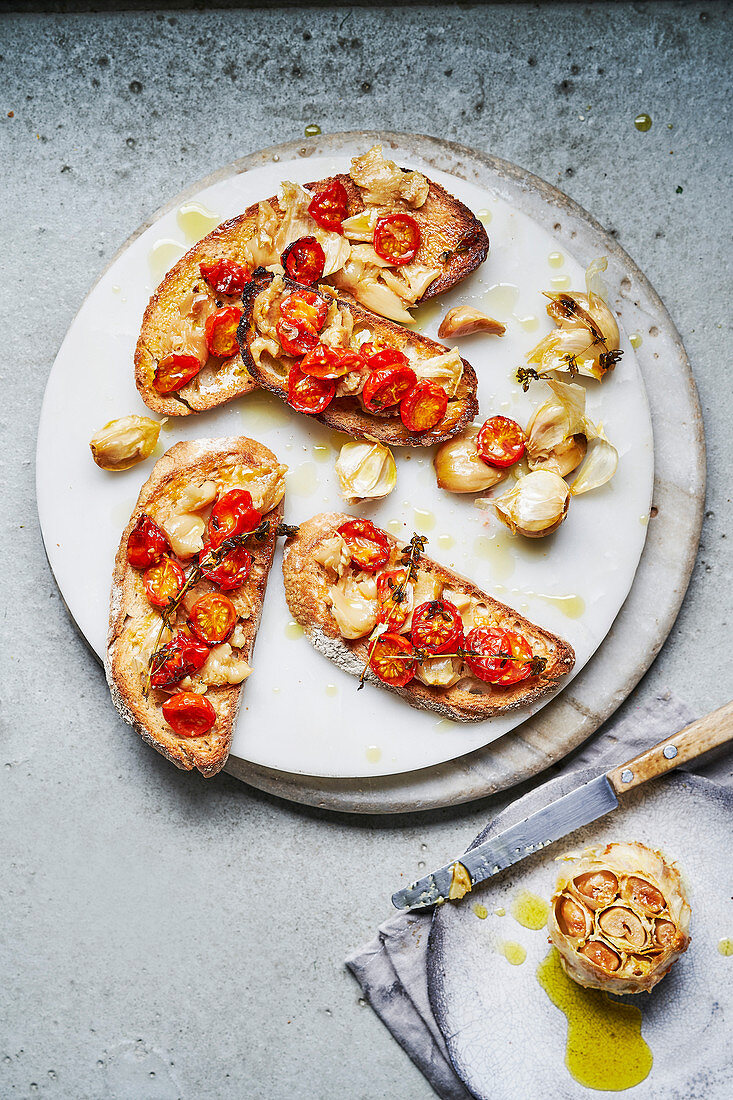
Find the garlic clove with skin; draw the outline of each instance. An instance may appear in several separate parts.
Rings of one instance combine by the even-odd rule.
[[[472,425],[463,432],[442,444],[436,451],[433,461],[438,487],[454,493],[475,493],[489,489],[501,482],[510,471],[505,468],[495,468],[485,463],[478,453],[476,439],[479,433],[479,428]]]
[[[145,416],[132,414],[109,422],[94,435],[90,441],[90,447],[94,461],[101,468],[108,471],[124,471],[149,457],[157,444],[163,421],[159,422]]]
[[[440,338],[469,335],[478,332],[484,332],[502,337],[507,329],[505,325],[472,307],[462,306],[449,310],[441,322],[438,332]]]
[[[520,478],[511,489],[493,502],[497,517],[514,533],[518,533],[530,538],[543,537],[555,531],[565,519],[569,507],[570,492],[566,483],[559,475],[548,470],[535,470]]]
[[[362,500],[382,498],[390,493],[396,485],[396,466],[393,454],[386,445],[354,442],[343,445],[335,466],[342,494],[349,503],[355,503]]]

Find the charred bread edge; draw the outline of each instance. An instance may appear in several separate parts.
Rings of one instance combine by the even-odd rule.
[[[405,430],[405,441],[394,439],[395,423],[385,421],[354,408],[340,411],[331,403],[321,414],[300,414],[349,435],[395,446],[424,447],[440,444],[463,431],[478,415],[477,378],[473,366],[462,357],[463,375],[471,391],[464,399],[465,409],[451,430],[437,435],[433,432],[412,435]],[[270,381],[267,372],[257,366],[249,351],[249,341],[254,332],[253,311],[254,300],[275,276],[264,269],[257,269],[253,274],[253,281],[246,286],[242,296],[243,314],[238,327],[237,335],[244,364],[260,386],[287,403],[286,386],[279,378],[277,383]],[[350,310],[356,317],[366,322],[375,330],[404,335],[440,354],[449,350],[443,344],[367,310],[349,298],[337,296],[335,300],[340,307]],[[285,277],[285,286],[293,290],[304,289]],[[315,290],[330,305],[331,297]]]
[[[191,247],[166,274],[151,296],[144,312],[134,355],[135,377],[136,385],[147,406],[160,414],[185,416],[208,410],[252,391],[255,387],[244,384],[235,395],[208,405],[202,410],[193,409],[175,393],[160,396],[143,378],[143,354],[146,350],[146,328],[152,320],[160,299],[182,269],[198,261],[201,245],[227,236],[231,229],[240,226],[243,221],[257,216],[260,202],[251,205],[242,213],[222,223]],[[467,229],[458,249],[445,264],[444,269],[415,304],[434,297],[450,289],[478,268],[488,255],[490,244],[486,229],[471,210],[441,185],[425,177],[428,181],[433,197],[439,197],[456,211],[456,216],[467,222]],[[308,191],[327,186],[335,179],[341,180],[352,198],[355,194],[362,205],[361,193],[348,174],[339,174],[303,185]],[[265,201],[277,204],[277,195]],[[405,173],[411,169],[401,168]]]
[[[104,660],[105,673],[114,704],[122,718],[140,735],[143,740],[180,769],[189,771],[196,769],[207,778],[219,773],[227,760],[244,683],[216,689],[227,693],[227,700],[234,698],[235,707],[225,730],[227,735],[223,754],[209,765],[200,766],[182,752],[173,753],[150,732],[144,722],[136,716],[130,704],[130,694],[115,680],[115,646],[125,622],[117,623],[123,613],[123,582],[128,566],[125,552],[129,535],[139,516],[151,502],[160,496],[160,491],[176,473],[189,470],[193,473],[200,458],[218,453],[223,457],[241,454],[244,461],[251,457],[259,461],[279,464],[277,457],[266,446],[246,437],[225,437],[218,439],[183,441],[175,444],[159,459],[141,490],[129,521],[122,534],[116,556],[111,589],[108,637]],[[267,584],[274,557],[276,538],[273,531],[270,537],[263,590],[249,621],[252,628],[252,642],[247,653],[247,661],[251,660],[259,627]],[[280,523],[283,515],[283,500],[269,514]],[[268,543],[262,543],[262,549],[267,548]]]
[[[548,672],[535,679],[522,682],[507,690],[514,693],[500,704],[478,701],[482,698],[461,690],[460,694],[467,697],[465,702],[449,703],[444,697],[456,688],[430,688],[415,679],[403,688],[388,686],[368,669],[364,680],[403,697],[413,707],[433,711],[444,717],[459,721],[481,721],[533,703],[556,687],[559,680],[572,670],[575,660],[574,650],[566,641],[537,625],[477,587],[477,585],[425,555],[423,559],[446,583],[508,613],[520,629],[525,628],[528,635],[542,638],[556,647]],[[286,540],[283,556],[283,577],[287,602],[290,612],[303,628],[313,646],[344,671],[356,677],[361,676],[365,662],[367,644],[363,637],[350,643],[326,629],[323,621],[313,618],[303,618],[302,612],[293,599],[305,574],[303,563],[311,560],[310,544],[332,536],[337,526],[353,517],[345,513],[321,513],[300,524],[299,534]],[[393,546],[401,544],[388,532],[382,531]],[[293,557],[301,559],[299,569],[290,561]]]

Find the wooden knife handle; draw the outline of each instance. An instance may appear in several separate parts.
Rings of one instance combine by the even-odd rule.
[[[677,766],[733,739],[733,701],[693,723],[681,731],[607,773],[607,777],[618,795],[673,769]]]

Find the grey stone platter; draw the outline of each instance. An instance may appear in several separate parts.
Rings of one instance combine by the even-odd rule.
[[[565,1064],[567,1020],[537,982],[536,969],[549,952],[546,927],[536,932],[520,926],[510,915],[511,900],[521,889],[549,899],[557,876],[556,858],[564,852],[616,840],[636,840],[661,850],[680,867],[692,909],[691,946],[652,993],[620,998],[642,1010],[642,1034],[654,1057],[649,1077],[626,1092],[604,1091],[603,1096],[632,1096],[637,1100],[729,1097],[733,1071],[730,1058],[729,1015],[733,1008],[729,960],[719,954],[718,943],[730,930],[730,879],[729,842],[733,820],[733,793],[699,776],[676,772],[628,794],[618,810],[477,887],[461,905],[445,905],[434,911],[427,958],[427,975],[430,1004],[458,1076],[477,1100],[543,1095],[578,1100],[594,1092],[571,1078]],[[485,828],[473,844],[480,843],[597,774],[596,768],[561,776],[511,805]],[[512,967],[498,949],[503,939],[520,943],[528,953],[525,963]],[[471,906],[477,902],[487,907],[488,917],[479,921]]]

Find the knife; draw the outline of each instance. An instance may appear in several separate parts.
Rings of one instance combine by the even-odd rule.
[[[620,795],[704,753],[733,739],[733,702],[729,702],[629,761],[601,775],[536,811],[524,820],[465,853],[458,859],[392,895],[392,903],[399,910],[424,908],[441,903],[450,897],[452,884],[456,885],[452,900],[456,900],[477,884],[617,808]]]

